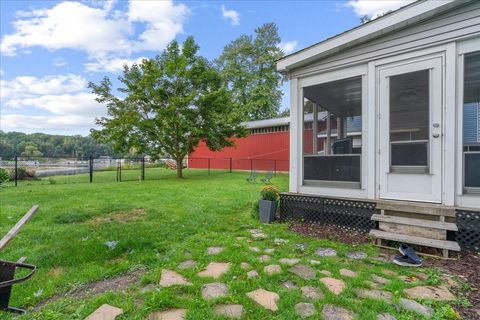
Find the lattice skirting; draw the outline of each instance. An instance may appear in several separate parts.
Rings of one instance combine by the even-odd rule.
[[[463,210],[457,210],[456,214],[457,220],[458,232],[456,232],[455,240],[458,242],[462,249],[468,249],[473,250],[480,251],[480,212],[476,212]]]
[[[375,228],[375,222],[371,221],[371,217],[374,212],[376,204],[372,202],[357,201],[329,198],[314,196],[291,194],[285,193],[280,195],[280,207],[279,220],[284,221],[298,221],[322,224],[336,225],[345,228],[361,232],[366,233]]]

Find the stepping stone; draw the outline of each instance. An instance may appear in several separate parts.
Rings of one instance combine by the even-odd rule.
[[[353,320],[355,315],[350,311],[340,307],[332,305],[326,305],[323,307],[322,314],[322,319],[325,320]]]
[[[212,283],[206,284],[202,286],[201,291],[202,297],[206,300],[210,300],[222,297],[227,296],[228,292],[228,287],[226,284],[217,282],[216,283]]]
[[[275,250],[276,249],[268,248],[264,250],[264,253],[268,254],[272,254]]]
[[[257,289],[257,290],[250,292],[247,293],[247,296],[266,309],[273,311],[277,311],[279,309],[278,308],[277,304],[280,298],[278,294],[274,292],[272,292],[262,289]]]
[[[281,245],[286,244],[290,241],[289,240],[280,238],[276,238],[275,237],[274,242],[276,245]]]
[[[141,289],[140,288],[140,293],[143,294],[147,293],[147,292],[151,291],[156,287],[152,284],[149,284],[145,286]]]
[[[257,253],[261,251],[258,247],[249,247],[249,250],[254,252],[258,252]]]
[[[259,260],[260,261],[262,262],[266,262],[272,259],[271,258],[269,255],[263,255],[258,258]]]
[[[353,277],[357,277],[358,274],[355,272],[348,269],[343,269],[343,268],[339,270],[340,274],[343,276],[355,278]]]
[[[242,317],[243,313],[243,307],[242,305],[234,304],[226,304],[222,305],[216,305],[214,309],[214,313],[217,315],[222,316],[229,318],[235,319],[239,319]]]
[[[301,288],[302,295],[306,298],[314,300],[324,299],[324,294],[318,289],[312,286],[305,286]]]
[[[347,257],[351,259],[363,259],[367,258],[367,254],[365,252],[359,251],[354,251],[356,252],[351,252],[347,253]]]
[[[294,306],[296,314],[298,315],[302,318],[304,318],[312,316],[315,314],[315,308],[313,304],[309,303],[299,303]]]
[[[195,268],[197,266],[197,262],[193,260],[186,260],[179,264],[178,267],[179,269],[183,270],[191,268]]]
[[[329,290],[336,295],[338,295],[344,290],[346,286],[344,282],[341,280],[333,278],[327,277],[319,279],[321,280],[319,281],[322,282],[327,288]]]
[[[287,258],[283,258],[279,260],[280,263],[290,265],[288,266],[292,266],[299,263],[300,261],[300,259],[294,259],[296,258],[291,259]]]
[[[185,309],[170,309],[163,311],[159,311],[152,313],[148,316],[148,320],[184,320],[186,316],[187,310]]]
[[[406,310],[418,313],[423,315],[430,319],[433,314],[434,310],[431,308],[420,304],[415,301],[403,298],[400,298],[399,302],[402,307]]]
[[[306,243],[299,243],[295,244],[296,249],[301,250],[299,251],[304,251],[307,247],[308,249],[308,244]]]
[[[252,238],[259,240],[267,238],[267,235],[262,231],[264,230],[258,229],[252,229],[248,231],[251,233]]]
[[[443,275],[442,273],[441,278],[446,284],[447,285],[451,288],[453,288],[457,289],[461,287],[460,283],[455,280],[452,275],[444,274]]]
[[[455,296],[444,286],[418,286],[403,290],[408,297],[414,299],[428,299],[440,301],[451,301],[455,300]]]
[[[284,282],[283,281],[282,286],[288,290],[290,290],[297,289],[298,287],[295,283],[290,280],[288,280]]]
[[[421,272],[417,272],[413,274],[419,279],[423,281],[427,280],[430,277],[426,274]]]
[[[384,286],[381,285],[381,284],[367,280],[367,281],[364,282],[371,288],[375,289],[379,289]]]
[[[256,234],[263,233],[263,230],[261,229],[251,229],[248,231],[252,234]]]
[[[265,267],[264,266],[264,271],[266,274],[271,275],[277,274],[282,272],[282,270],[280,266],[278,265],[269,265]]]
[[[321,262],[317,260],[309,260],[309,263],[313,265],[319,265]]]
[[[387,269],[383,269],[382,272],[387,275],[390,276],[398,276],[398,273]]]
[[[222,247],[209,247],[207,250],[207,254],[209,255],[213,255],[221,253],[226,248]]]
[[[123,310],[119,308],[107,304],[103,304],[85,319],[86,320],[113,320],[118,316],[122,314],[123,314]]]
[[[315,253],[316,253],[316,255],[323,257],[328,257],[337,256],[337,251],[331,248],[318,248]]]
[[[397,277],[399,279],[405,282],[412,283],[412,282],[416,282],[419,280],[415,277],[412,277],[401,275]]]
[[[246,239],[246,237],[240,236],[235,238],[237,239],[235,240],[242,241]]]
[[[310,267],[303,265],[299,265],[296,265],[288,270],[290,272],[306,280],[314,279],[316,275],[316,270],[315,270]]]
[[[215,262],[211,262],[204,270],[198,273],[198,276],[203,277],[211,277],[215,279],[221,278],[220,277],[220,276],[229,271],[231,264],[229,263]]]
[[[257,271],[253,270],[251,272],[250,270],[247,274],[247,278],[254,278],[259,277],[259,275]]]
[[[319,272],[327,276],[331,276],[332,274],[330,271],[326,270],[322,270]]]
[[[240,268],[244,270],[246,270],[251,268],[251,265],[250,264],[246,262],[242,262],[240,265]]]
[[[377,320],[396,320],[396,318],[391,315],[387,313],[382,313],[384,314],[380,314],[377,316]]]
[[[184,255],[185,258],[192,258],[192,254],[189,252],[185,252]]]
[[[358,297],[366,299],[377,299],[389,302],[392,300],[392,294],[388,291],[372,289],[373,290],[363,289],[357,289],[355,291]]]
[[[162,269],[161,272],[160,286],[163,287],[168,287],[176,285],[191,285],[192,283],[186,280],[183,276],[179,274],[174,271],[166,269]]]
[[[386,285],[390,283],[391,281],[388,279],[378,276],[374,274],[371,277],[374,283],[375,282],[379,284]]]

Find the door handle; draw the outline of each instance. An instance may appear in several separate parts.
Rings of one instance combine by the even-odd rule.
[[[440,135],[441,134],[435,133],[431,135],[434,137],[432,138],[438,138]]]

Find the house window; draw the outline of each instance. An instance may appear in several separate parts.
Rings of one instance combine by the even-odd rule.
[[[361,168],[362,138],[362,77],[356,77],[302,88],[304,97],[303,107],[303,179],[305,184],[317,184],[360,188]]]
[[[464,187],[466,192],[480,192],[480,51],[465,54],[464,59],[464,90],[463,94],[464,98],[463,109],[463,136],[464,180]]]

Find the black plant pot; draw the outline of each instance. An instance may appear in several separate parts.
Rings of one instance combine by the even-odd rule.
[[[260,222],[265,223],[270,223],[274,221],[277,205],[277,201],[263,200],[259,200],[259,214]]]

